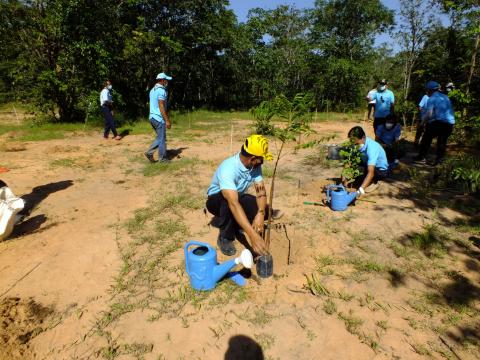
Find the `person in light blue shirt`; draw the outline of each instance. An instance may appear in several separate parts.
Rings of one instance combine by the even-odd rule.
[[[264,222],[268,211],[265,186],[263,180],[261,167],[264,160],[271,160],[273,155],[268,152],[268,140],[260,135],[251,135],[245,140],[240,152],[224,160],[213,175],[211,183],[207,191],[208,198],[205,206],[211,214],[215,215],[212,225],[219,228],[219,234],[217,240],[217,245],[223,253],[228,256],[234,255],[236,251],[234,244],[235,237],[239,231],[243,230],[250,240],[250,244],[254,251],[260,255],[268,254],[268,249],[263,239]],[[247,193],[248,188],[253,185],[255,189],[256,196]]]
[[[173,78],[162,72],[157,75],[156,79],[157,81],[154,87],[150,90],[149,97],[149,104],[150,110],[149,117],[150,123],[156,134],[156,138],[149,148],[144,154],[150,162],[156,162],[154,159],[154,153],[157,148],[158,150],[158,162],[169,162],[167,157],[166,138],[166,129],[171,129],[171,124],[167,110],[167,100],[168,96],[167,89],[168,83]]]
[[[382,79],[379,83],[376,93],[368,97],[369,101],[375,101],[375,105],[374,120],[373,126],[375,131],[379,125],[384,124],[387,116],[394,114],[394,109],[395,99],[394,95],[392,91],[388,89],[388,84],[386,80]]]
[[[433,139],[437,137],[437,145],[436,158],[433,165],[436,165],[442,161],[445,155],[448,137],[451,135],[455,123],[454,112],[451,102],[448,96],[440,92],[440,84],[435,81],[429,81],[426,85],[427,93],[429,96],[425,112],[422,118],[426,125],[425,133],[423,136],[419,153],[413,160],[418,163],[425,163],[427,155]]]
[[[364,177],[358,189],[358,196],[365,194],[365,189],[373,183],[377,183],[378,181],[386,178],[388,174],[388,163],[385,151],[379,143],[372,139],[366,136],[365,132],[362,127],[356,126],[349,130],[348,136],[351,142],[357,146],[358,146],[366,172]]]
[[[386,153],[388,162],[398,164],[398,147],[399,141],[401,134],[401,126],[397,122],[395,116],[388,116],[385,124],[379,125],[375,134],[375,139],[384,149]]]
[[[102,112],[104,116],[105,123],[104,124],[104,133],[103,135],[104,139],[108,139],[110,131],[112,131],[113,137],[116,140],[121,140],[121,137],[118,135],[114,118],[113,104],[113,100],[111,92],[112,90],[112,85],[110,80],[106,80],[103,88],[100,94],[100,104]]]
[[[417,145],[419,144],[425,130],[425,124],[423,120],[422,119],[425,115],[429,97],[426,93],[422,98],[418,105],[419,113],[417,124],[416,134],[415,135],[414,144]]]

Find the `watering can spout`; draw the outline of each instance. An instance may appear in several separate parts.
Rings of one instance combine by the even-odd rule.
[[[354,192],[350,192],[348,195],[348,204],[349,204],[356,199],[357,195],[357,193],[355,190]]]
[[[216,265],[214,269],[213,270],[213,277],[215,281],[216,282],[220,281],[236,264],[234,259],[225,262],[221,264]]]
[[[221,264],[216,265],[213,272],[213,275],[216,281],[218,281],[224,277],[235,265],[240,264],[247,268],[251,268],[253,264],[253,257],[251,253],[248,249],[244,249],[239,257],[225,262]]]

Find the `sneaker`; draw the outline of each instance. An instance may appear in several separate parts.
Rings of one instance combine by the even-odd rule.
[[[418,164],[425,165],[426,163],[426,158],[421,156],[417,156],[413,159],[413,163]]]
[[[147,159],[152,163],[153,163],[157,162],[155,161],[153,155],[149,153],[145,152],[144,154]]]
[[[440,158],[439,160],[438,158],[431,164],[434,166],[440,165],[445,162],[444,158]]]
[[[171,160],[170,160],[166,158],[162,159],[159,159],[158,162],[160,163],[167,164],[171,163]]]
[[[217,245],[218,247],[224,255],[228,256],[232,256],[236,254],[236,249],[234,244],[234,240],[232,240],[226,239],[220,236],[220,234],[219,233],[217,240]]]
[[[282,210],[277,209],[273,209],[272,212],[272,220],[278,220],[283,217],[284,213]]]

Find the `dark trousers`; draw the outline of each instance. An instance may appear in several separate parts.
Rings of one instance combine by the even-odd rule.
[[[368,166],[363,165],[358,168],[364,171],[363,172],[363,173],[356,178],[355,179],[352,184],[353,187],[357,188],[361,186],[365,178],[368,174]],[[379,181],[383,180],[388,177],[388,170],[385,170],[375,167],[374,176],[373,180],[372,178],[372,183],[376,183]]]
[[[104,138],[108,138],[108,136],[111,129],[112,132],[114,137],[118,136],[115,123],[112,113],[111,109],[107,106],[103,105],[101,106],[105,121],[104,130]]]
[[[414,142],[415,145],[418,145],[420,142],[423,135],[425,131],[425,124],[422,120],[422,116],[420,112],[418,115],[418,117],[416,123],[416,132]]]
[[[212,221],[212,225],[219,228],[221,237],[232,241],[235,240],[235,236],[240,228],[229,208],[228,203],[220,191],[219,193],[211,195],[207,198],[206,207],[211,214],[215,215],[215,219]],[[255,196],[247,194],[239,195],[239,202],[243,209],[250,223],[252,223],[258,211],[257,201]],[[266,212],[268,215],[268,208],[266,208]]]
[[[434,121],[427,124],[423,136],[420,147],[419,157],[426,157],[430,148],[433,139],[437,137],[437,144],[436,159],[439,160],[445,156],[447,141],[453,130],[453,124],[451,124],[439,121]]]
[[[374,120],[373,125],[375,133],[376,131],[378,126],[386,123],[386,117],[375,117]]]
[[[389,164],[393,162],[396,159],[398,159],[398,154],[399,150],[398,143],[394,143],[390,145],[384,144],[383,143],[381,144],[385,151],[386,152],[387,160]]]
[[[367,117],[369,121],[370,119],[371,114],[373,114],[375,109],[375,105],[374,103],[370,104],[370,102],[367,107],[368,110],[368,114]]]

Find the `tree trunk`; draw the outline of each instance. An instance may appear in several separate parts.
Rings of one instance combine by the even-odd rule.
[[[476,57],[480,43],[480,33],[477,33],[476,36],[474,48],[472,53],[470,69],[467,81],[466,88],[466,94],[468,95],[469,93],[471,81],[473,76],[476,64]]]
[[[276,160],[272,177],[272,181],[270,189],[270,193],[268,207],[269,212],[268,215],[267,230],[265,238],[265,242],[268,250],[270,245],[271,227],[272,219],[273,201],[274,189],[276,173],[278,164],[285,142],[282,141],[282,143]]]

